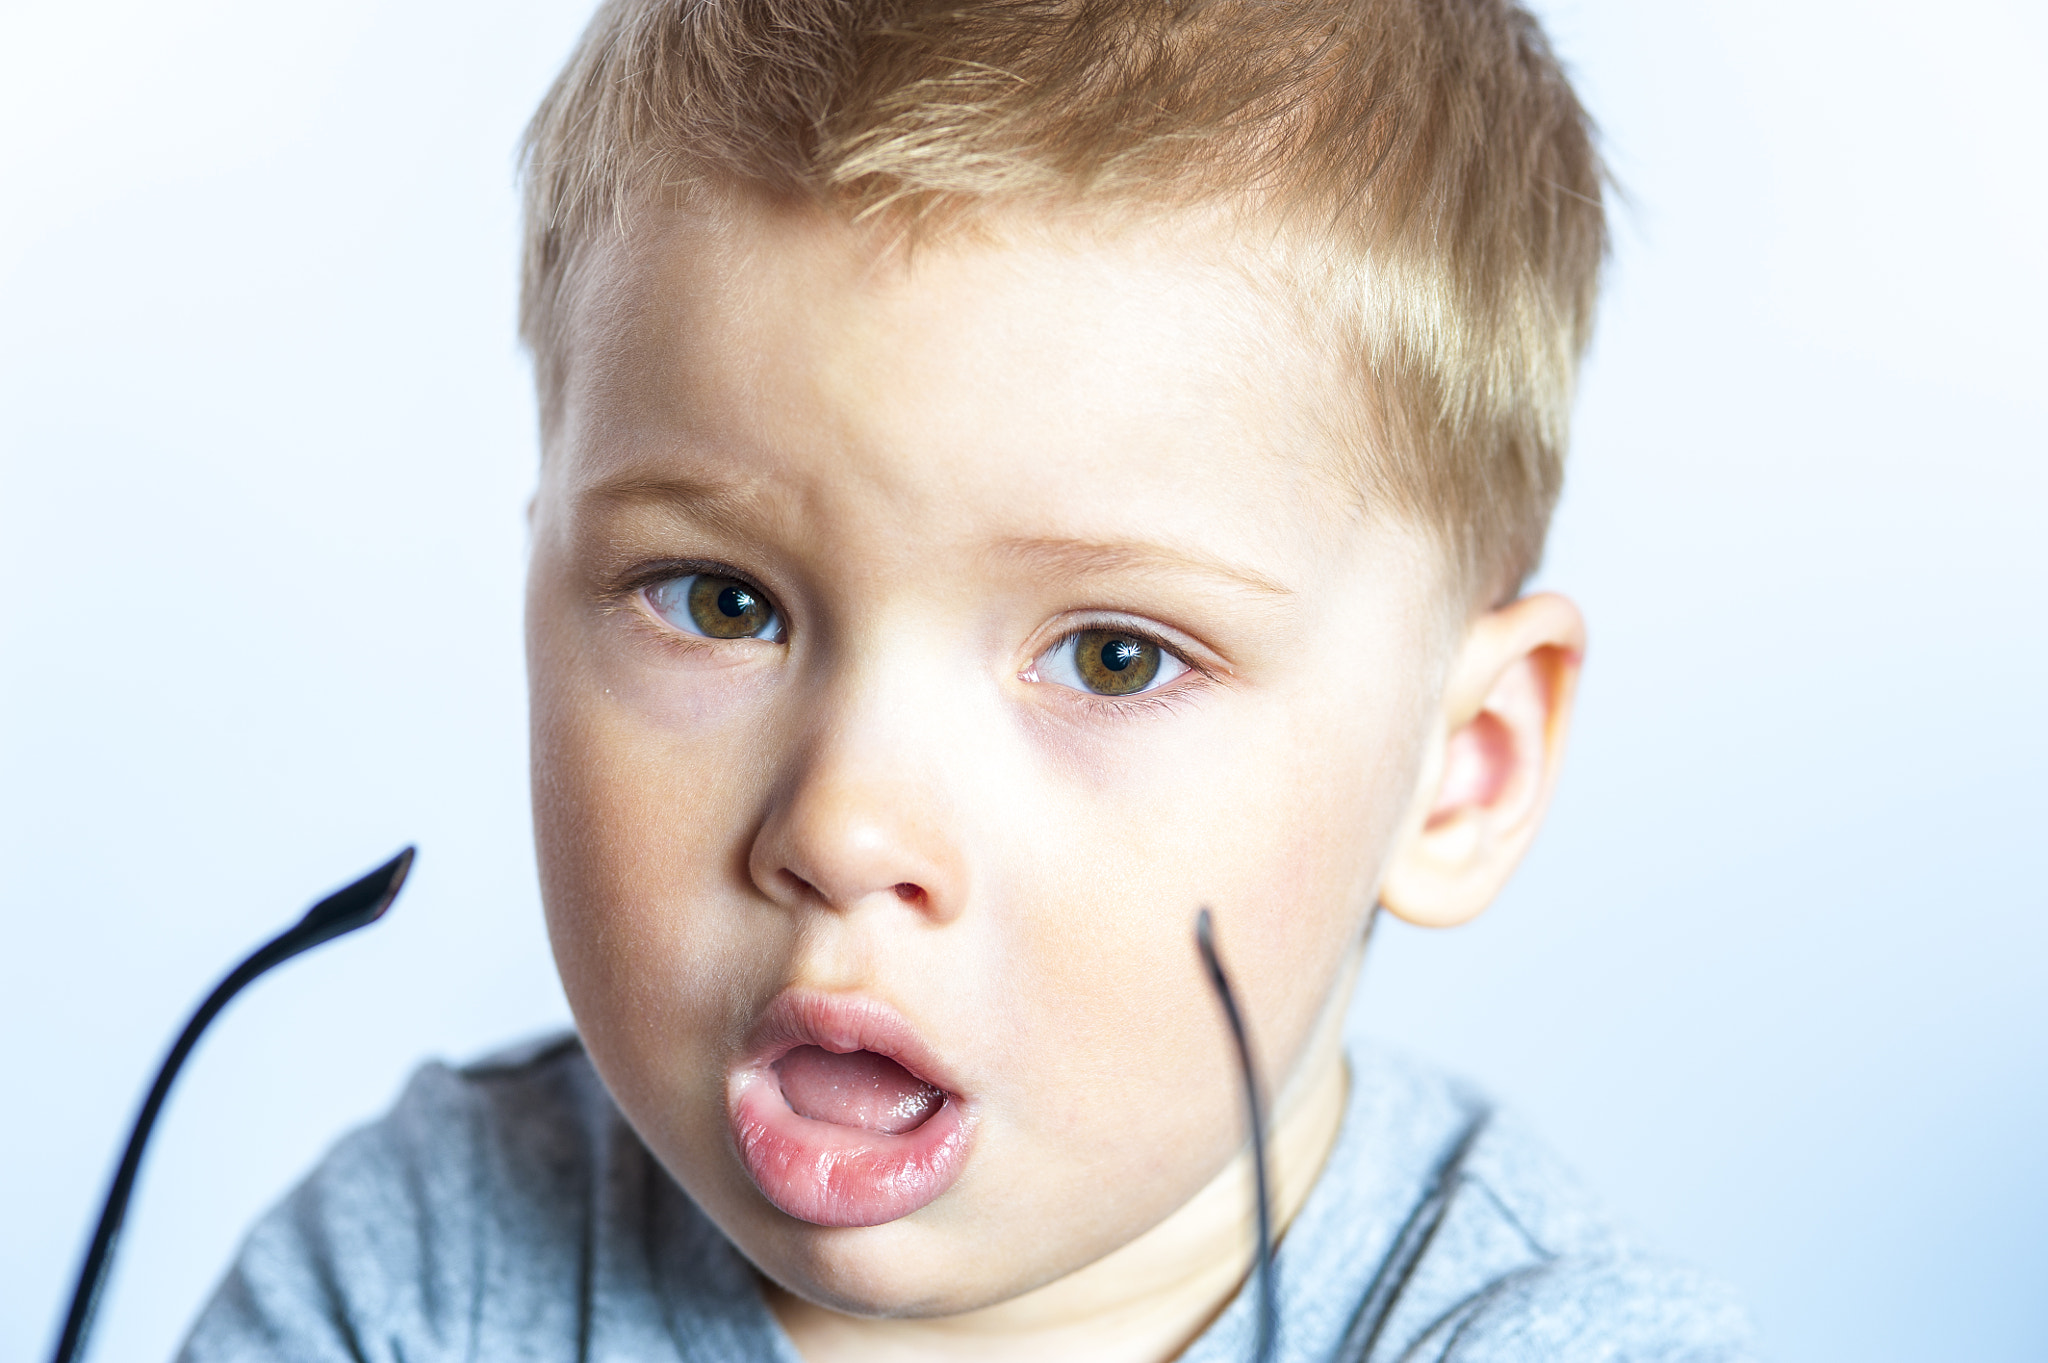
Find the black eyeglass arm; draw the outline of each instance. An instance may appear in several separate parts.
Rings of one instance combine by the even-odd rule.
[[[388,909],[404,883],[416,852],[409,846],[387,863],[314,905],[296,924],[255,950],[221,981],[189,1019],[163,1062],[135,1120],[80,1271],[52,1363],[74,1363],[81,1359],[138,1175],[145,1148],[174,1080],[205,1029],[235,995],[265,972],[299,954],[378,920]]]
[[[1204,906],[1196,916],[1195,937],[1211,983],[1222,1005],[1241,1063],[1253,1155],[1258,1244],[1256,1265],[1257,1323],[1253,1363],[1270,1363],[1277,1344],[1278,1315],[1267,1148],[1261,1087],[1244,1020],[1215,944],[1211,912]]]

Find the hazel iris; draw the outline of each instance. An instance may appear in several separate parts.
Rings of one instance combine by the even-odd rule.
[[[1086,630],[1075,636],[1075,666],[1081,680],[1090,690],[1103,695],[1128,695],[1144,690],[1159,673],[1162,653],[1158,645],[1138,636],[1106,630]]]

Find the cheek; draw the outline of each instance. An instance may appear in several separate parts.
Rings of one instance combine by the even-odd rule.
[[[1244,999],[1271,1083],[1281,1087],[1294,1069],[1370,907],[1381,855],[1405,805],[1404,754],[1373,736],[1401,731],[1390,717],[1332,715],[1284,704],[1258,724],[1237,713],[1186,712],[1150,730],[1135,725],[1116,741],[1113,758],[1088,764],[1056,763],[1060,776],[1036,782],[1041,797],[1009,806],[1010,845],[1037,849],[1031,861],[1015,869],[1007,931],[1004,1015],[1019,1021],[1011,1039],[1022,1060],[1045,1067],[1030,1110],[1014,1116],[1035,1138],[1070,1143],[1075,1133],[1109,1131],[1105,1146],[1172,1157],[1196,1185],[1221,1164],[1241,1137],[1235,1062],[1218,1004],[1201,970],[1192,932],[1197,909],[1207,904],[1216,915],[1220,944]],[[1155,1176],[1144,1182],[1170,1201],[1194,1186],[1168,1191]]]
[[[551,943],[572,1009],[607,1079],[627,1088],[643,1087],[631,1070],[670,1071],[670,1080],[692,1072],[719,1041],[744,1029],[761,991],[752,977],[781,944],[762,939],[787,924],[776,916],[720,913],[745,887],[745,835],[758,798],[745,778],[762,767],[743,751],[756,727],[733,703],[707,708],[700,688],[660,684],[659,668],[617,647],[606,631],[616,620],[584,618],[573,603],[548,602],[537,591],[530,621],[533,788],[537,850]]]
[[[1227,942],[1233,923],[1259,927],[1237,950],[1258,953],[1295,943],[1300,960],[1318,959],[1313,948],[1333,925],[1340,933],[1369,909],[1380,861],[1407,805],[1413,756],[1408,716],[1303,702],[1262,705],[1258,714],[1197,715],[1187,728],[1120,752],[1104,774],[1073,783],[1058,801],[1074,810],[1062,835],[1081,892],[1096,885],[1117,909],[1107,916],[1126,923],[1170,923],[1190,952],[1196,908],[1211,906]]]

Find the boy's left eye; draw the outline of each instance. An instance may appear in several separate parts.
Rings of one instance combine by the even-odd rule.
[[[1135,696],[1159,689],[1190,670],[1187,664],[1155,641],[1132,632],[1110,629],[1084,629],[1066,637],[1038,659],[1034,669],[1035,679],[1052,681],[1089,694],[1112,697]]]

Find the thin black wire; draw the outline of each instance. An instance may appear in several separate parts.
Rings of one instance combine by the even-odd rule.
[[[1483,1117],[1468,1129],[1448,1158],[1440,1166],[1432,1180],[1430,1192],[1404,1224],[1346,1331],[1344,1340],[1333,1357],[1339,1363],[1367,1360],[1378,1344],[1394,1302],[1401,1297],[1447,1216],[1464,1177],[1463,1165],[1485,1131],[1488,1122]]]
[[[144,1151],[173,1082],[207,1026],[237,993],[268,970],[303,952],[375,921],[387,910],[403,884],[416,852],[408,846],[389,862],[317,903],[300,921],[253,952],[222,980],[188,1020],[159,1070],[133,1126],[80,1271],[52,1363],[73,1363],[82,1358],[137,1179]]]
[[[1254,1168],[1258,1243],[1255,1271],[1257,1299],[1257,1329],[1252,1363],[1271,1363],[1277,1343],[1278,1310],[1264,1114],[1254,1056],[1248,1040],[1245,1023],[1215,945],[1211,913],[1205,906],[1198,913],[1195,926],[1197,945],[1226,1016],[1240,1059],[1249,1121]]]

